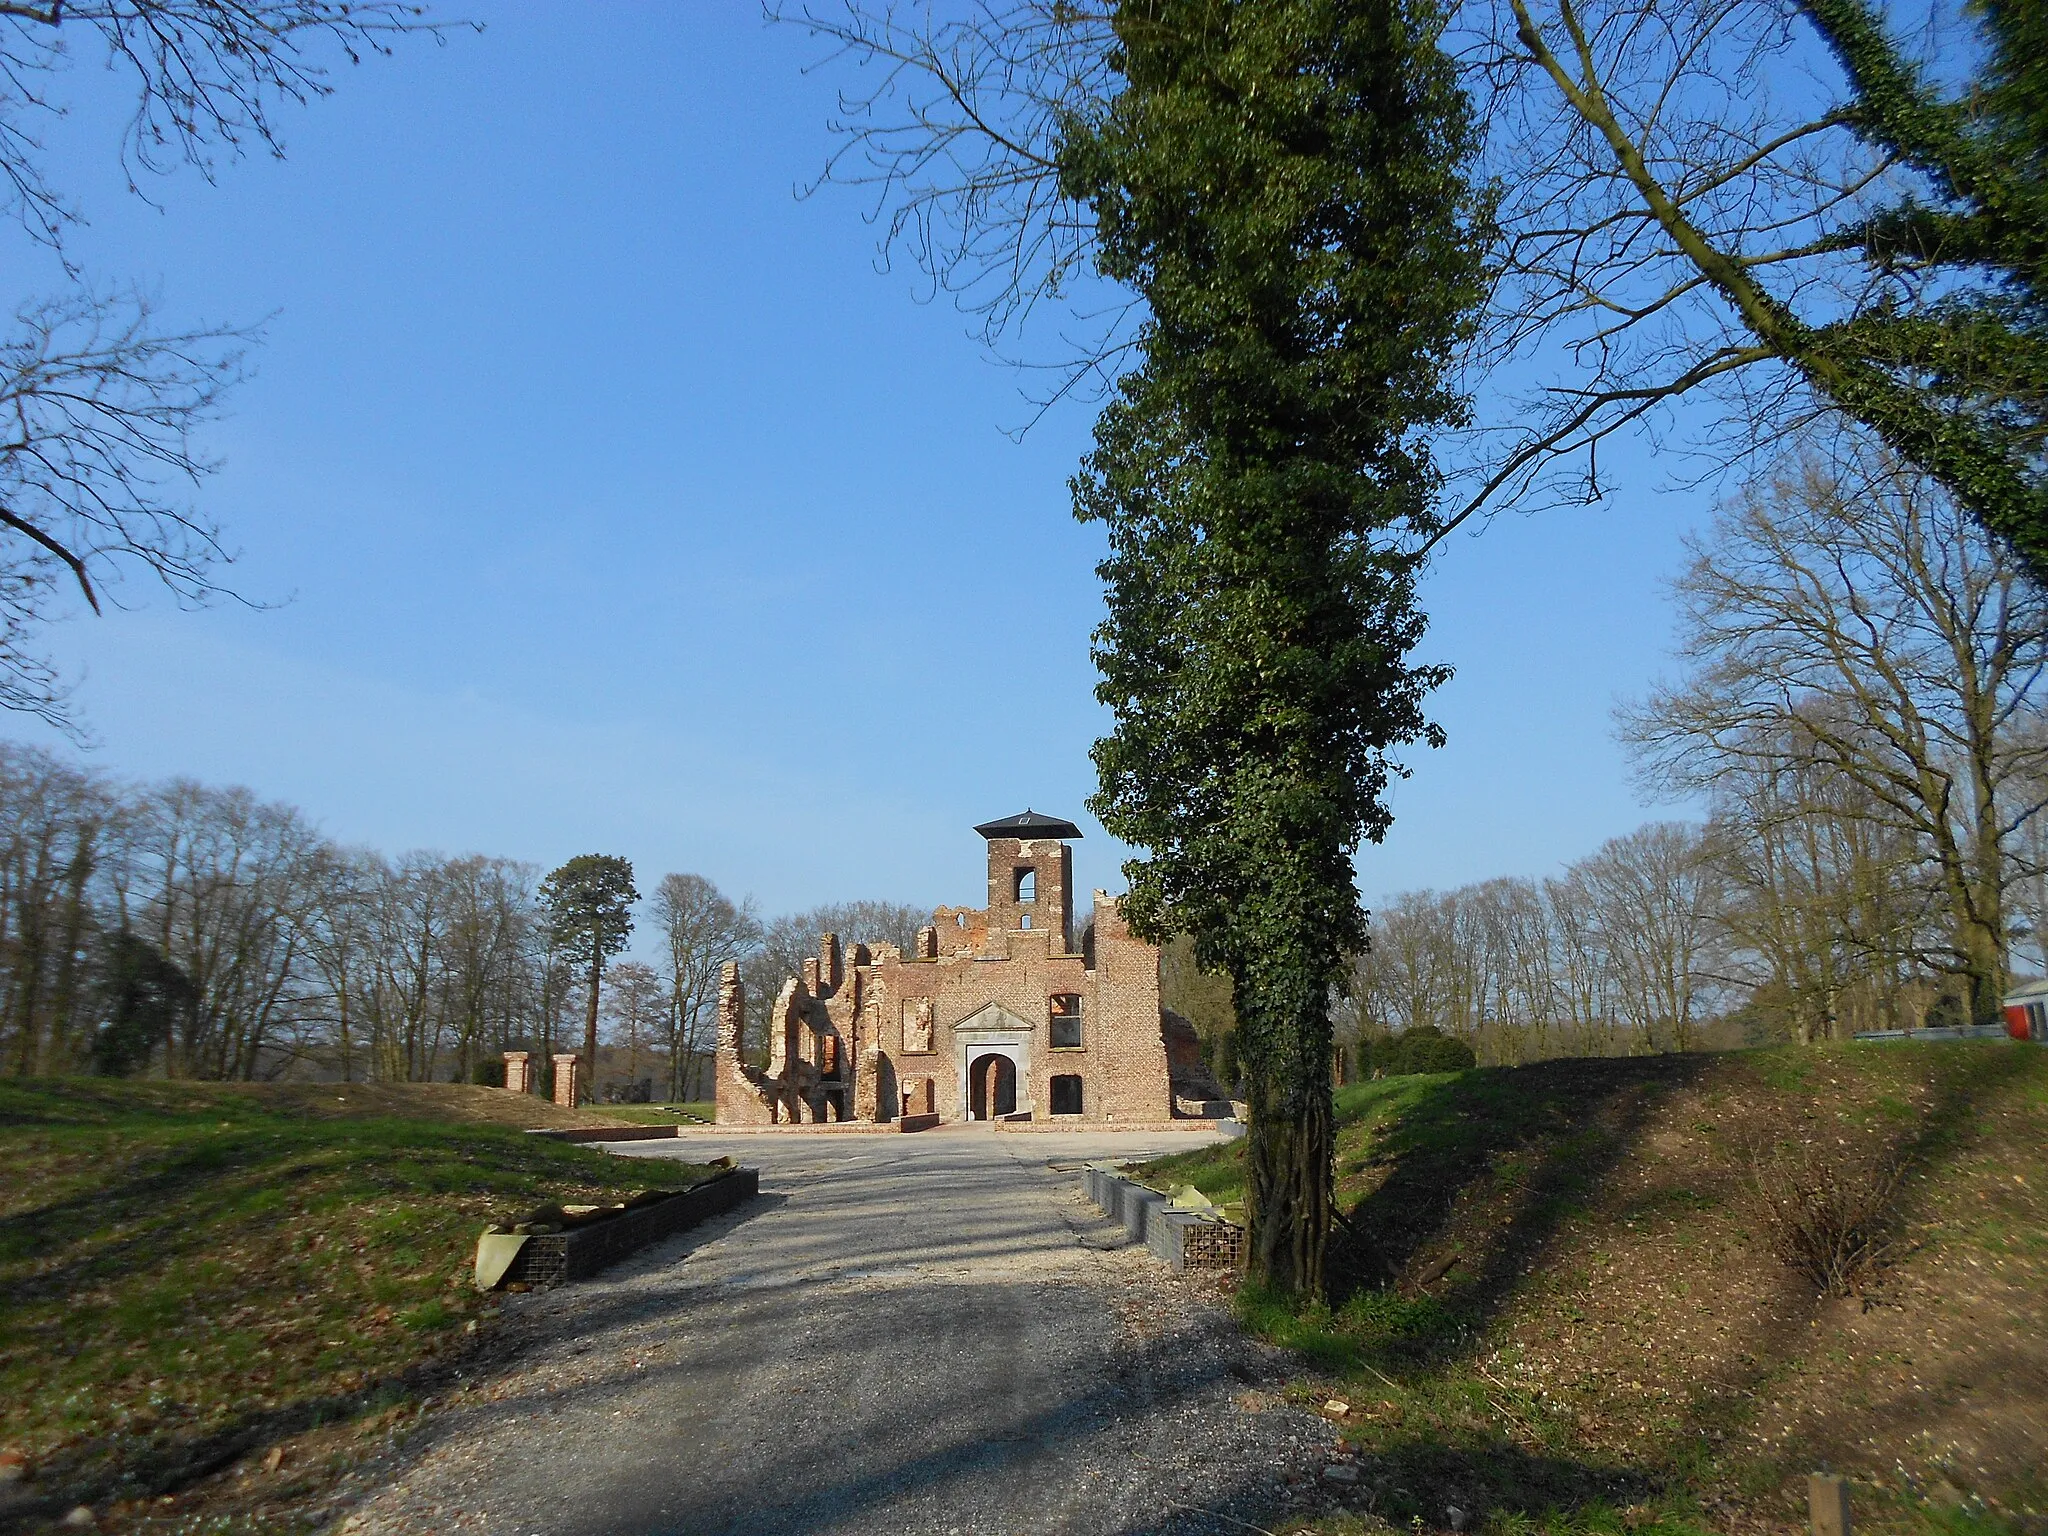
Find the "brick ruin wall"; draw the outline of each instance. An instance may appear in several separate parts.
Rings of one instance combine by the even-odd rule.
[[[717,1115],[722,1124],[759,1125],[836,1119],[893,1120],[904,1108],[962,1120],[970,1110],[971,1083],[964,1095],[956,1026],[1000,1021],[983,1012],[993,1004],[1028,1027],[1028,1070],[1016,1084],[1018,1109],[1050,1119],[1054,1075],[1082,1078],[1081,1121],[1162,1122],[1172,1117],[1173,1103],[1159,997],[1158,951],[1131,935],[1113,899],[1094,892],[1089,956],[1071,952],[1071,852],[1063,843],[995,839],[990,844],[990,912],[941,907],[909,957],[888,945],[843,953],[831,934],[767,1009],[770,1060],[766,1071],[745,1064],[740,1051],[745,1004],[736,966],[727,966],[718,1011]],[[1051,1043],[1051,998],[1068,993],[1081,999],[1082,1045],[1055,1049]],[[1027,906],[1017,902],[1014,871],[1032,869],[1036,896]],[[1021,928],[1022,912],[1033,912],[1034,927]]]

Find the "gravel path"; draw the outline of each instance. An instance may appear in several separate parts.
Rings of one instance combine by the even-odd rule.
[[[428,1421],[430,1426],[373,1473],[376,1487],[344,1525],[350,1536],[456,1531],[502,1536],[634,1536],[669,1533],[1211,1533],[1272,1524],[1283,1509],[1324,1506],[1348,1489],[1325,1476],[1335,1441],[1324,1422],[1275,1398],[1285,1362],[1237,1333],[1210,1282],[1176,1279],[1085,1201],[1075,1167],[1089,1156],[1137,1157],[1196,1145],[1191,1134],[1008,1133],[961,1127],[908,1136],[697,1137],[630,1147],[631,1156],[703,1159],[726,1153],[761,1170],[761,1196],[730,1214],[648,1251],[596,1281],[508,1300],[504,1320],[519,1348]]]

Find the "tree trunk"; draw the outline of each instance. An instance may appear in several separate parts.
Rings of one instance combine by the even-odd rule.
[[[66,877],[62,946],[58,959],[53,1002],[49,1062],[45,1070],[61,1072],[77,1069],[70,1038],[79,1010],[79,954],[88,913],[86,885],[93,867],[92,833],[81,828],[77,846]]]
[[[1248,1083],[1249,1111],[1246,1158],[1249,1231],[1252,1247],[1248,1259],[1250,1281],[1280,1294],[1319,1297],[1324,1294],[1324,1262],[1330,1219],[1333,1174],[1332,1107],[1327,1078],[1308,1088],[1299,1107],[1288,1107],[1286,1086],[1269,1082],[1262,1071]]]
[[[596,1097],[597,1051],[599,1009],[599,993],[604,956],[600,952],[593,955],[586,1021],[585,1044],[581,1091],[587,1102],[594,1102]]]
[[[345,976],[337,991],[337,999],[339,1011],[339,1041],[341,1057],[342,1082],[347,1083],[353,1082],[352,1063],[352,1043],[348,1005],[348,987]]]
[[[2005,978],[2005,958],[1998,928],[2003,925],[1996,917],[1989,922],[1979,918],[1965,921],[1961,938],[1966,964],[1968,1023],[1975,1025],[1996,1025],[2002,1021]]]

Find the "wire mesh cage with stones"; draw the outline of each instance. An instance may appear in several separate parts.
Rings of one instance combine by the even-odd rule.
[[[1240,1267],[1244,1260],[1244,1229],[1232,1223],[1211,1221],[1191,1226],[1184,1235],[1183,1260],[1188,1269],[1216,1269]]]

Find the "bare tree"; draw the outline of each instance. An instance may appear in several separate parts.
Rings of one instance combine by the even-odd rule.
[[[1698,1003],[1707,987],[1708,948],[1715,914],[1717,890],[1698,826],[1664,821],[1610,841],[1577,869],[1595,904],[1596,919],[1610,974],[1623,1013],[1644,1048],[1654,1049],[1661,1038],[1680,1052],[1695,1048]]]
[[[1599,447],[1619,434],[1662,439],[1682,426],[1668,408],[1680,398],[1712,398],[1697,470],[1711,476],[1827,411],[1855,417],[2040,561],[2048,555],[2036,454],[2042,431],[2032,343],[1990,306],[1955,303],[1994,290],[2007,269],[1970,267],[1970,221],[1999,199],[1979,138],[1985,96],[1971,70],[1992,45],[1967,8],[1926,7],[1894,28],[1860,0],[1676,0],[1471,0],[1457,9],[1450,37],[1487,126],[1484,168],[1500,195],[1488,227],[1496,288],[1469,359],[1471,385],[1487,397],[1461,455],[1440,451],[1454,494],[1404,532],[1419,557],[1458,527],[1505,505],[1604,499]],[[985,343],[1014,341],[1014,324],[1049,299],[1074,300],[1096,230],[1059,181],[1066,133],[1106,110],[1117,6],[1061,0],[986,0],[953,9],[895,0],[772,5],[862,71],[832,124],[838,141],[822,177],[872,194],[884,258],[901,252],[976,319]],[[1099,297],[1052,394],[1083,378],[1111,380],[1136,316],[1113,296]],[[1943,96],[1931,82],[1972,78],[1971,90]],[[1916,137],[1899,125],[1914,114],[1934,127]]]
[[[67,110],[55,89],[56,76],[82,51],[97,44],[108,72],[123,80],[133,107],[119,151],[132,188],[141,176],[190,166],[211,178],[221,161],[237,159],[252,147],[281,156],[276,111],[331,93],[329,61],[389,52],[393,38],[413,31],[442,36],[448,27],[427,20],[424,6],[401,0],[102,0],[5,0],[0,15],[0,212],[18,218],[31,234],[54,245],[81,216],[47,177],[38,126]]]
[[[1486,1011],[1490,1019],[1517,1027],[1503,1042],[1512,1048],[1508,1060],[1520,1059],[1524,1053],[1538,1060],[1554,1055],[1552,1033],[1561,1012],[1553,926],[1542,888],[1532,879],[1504,878],[1485,882],[1476,893],[1477,918],[1485,933],[1492,999]]]
[[[1178,934],[1160,949],[1160,1003],[1192,1023],[1200,1042],[1204,1060],[1227,1090],[1235,1090],[1240,1077],[1235,1054],[1236,1018],[1232,984],[1228,975],[1203,970],[1196,961],[1192,938]],[[1349,1035],[1356,1038],[1355,1017]]]
[[[1574,1054],[1598,1055],[1613,1032],[1613,971],[1602,938],[1596,896],[1582,866],[1575,866],[1562,877],[1543,881],[1544,898],[1551,925],[1557,1002]]]
[[[1669,423],[1663,409],[1680,396],[1714,394],[1722,407],[1709,461],[1721,465],[1813,408],[1790,356],[1795,331],[1901,290],[1862,266],[1855,246],[1840,237],[1901,174],[1850,129],[1843,80],[1788,10],[1768,0],[1684,0],[1655,8],[1633,0],[1481,0],[1462,8],[1465,63],[1488,116],[1487,166],[1501,190],[1495,303],[1472,362],[1481,376],[1536,379],[1535,389],[1507,390],[1475,437],[1462,501],[1429,536],[1432,544],[1468,518],[1508,501],[1599,500],[1611,490],[1600,478],[1598,447],[1613,435]]]
[[[292,806],[260,801],[246,789],[216,789],[176,779],[142,796],[130,846],[141,931],[192,981],[198,999],[178,1038],[165,1040],[164,1075],[248,1079],[263,1069],[272,1032],[291,1021],[307,960],[305,939],[317,907],[317,879],[324,862],[321,837]]]
[[[517,1029],[505,1005],[507,974],[521,962],[523,930],[535,918],[535,866],[470,854],[447,862],[442,875],[447,904],[447,928],[442,944],[441,1008],[453,1037],[457,1077],[467,1078],[488,1052],[505,1050]]]
[[[66,690],[35,647],[39,625],[55,611],[64,585],[74,586],[96,613],[101,607],[100,587],[131,565],[149,570],[183,602],[201,602],[218,591],[210,572],[226,557],[214,528],[180,503],[179,490],[195,484],[214,467],[192,444],[194,430],[216,413],[222,391],[238,377],[243,334],[221,330],[177,332],[157,329],[148,299],[82,291],[22,307],[12,334],[0,339],[0,527],[12,536],[0,540],[0,707],[30,712],[60,726],[68,722]]]
[[[2043,803],[2021,787],[2038,782],[2048,739],[2032,727],[2041,672],[2048,659],[2048,597],[2021,574],[2016,559],[1982,532],[1941,489],[1887,457],[1840,438],[1843,451],[1826,458],[1812,445],[1726,509],[1708,539],[1693,541],[1693,563],[1677,585],[1688,679],[1624,713],[1624,732],[1663,783],[1710,789],[1727,769],[1780,763],[1790,743],[1817,768],[1846,777],[1882,819],[1912,840],[1942,895],[1944,940],[1924,959],[1963,980],[1972,1021],[1997,1021],[2006,973],[2006,886],[2016,876],[2014,833]]]
[[[1360,1034],[1383,1034],[1428,1027],[1464,1039],[1482,1059],[1497,1062],[1699,1045],[1697,1023],[1723,992],[1711,966],[1721,890],[1716,869],[1705,859],[1702,829],[1686,824],[1654,823],[1611,841],[1557,879],[1499,878],[1443,892],[1404,892],[1382,903],[1372,916],[1370,949],[1354,963],[1348,1013]]]
[[[651,966],[637,960],[620,960],[610,968],[605,1004],[609,1040],[614,1047],[624,1046],[627,1054],[625,1077],[629,1085],[639,1082],[643,1054],[664,1036],[671,1014],[671,1004],[661,975]],[[596,1081],[597,1070],[593,1064],[593,1088],[603,1093]]]
[[[375,902],[384,862],[369,850],[329,848],[316,878],[317,894],[308,916],[305,951],[318,980],[335,1060],[344,1083],[357,1080],[356,1054],[367,1019],[366,1009],[375,974]]]
[[[498,858],[412,853],[395,860],[329,843],[294,808],[184,780],[128,787],[73,768],[39,750],[0,743],[0,1073],[74,1072],[104,1059],[174,1077],[244,1078],[306,1072],[401,1082],[463,1077],[506,1046],[548,1043],[576,979],[548,945],[531,866]],[[148,1038],[121,1037],[118,1051],[95,1051],[120,971],[142,962],[179,979],[177,1007],[154,1012]]]
[[[1470,52],[1500,104],[1494,141],[1505,197],[1502,302],[1488,363],[1534,340],[1569,349],[1549,403],[1479,491],[1483,497],[1567,454],[1594,480],[1596,443],[1679,395],[1717,388],[1735,408],[1713,446],[1724,461],[1825,411],[1847,416],[1936,483],[2043,578],[2048,576],[2048,511],[2037,457],[2044,427],[2036,346],[2039,294],[2009,253],[2039,247],[2032,145],[2018,142],[2014,74],[2037,68],[2001,8],[1927,6],[1901,14],[1857,0],[1687,0],[1651,7],[1638,0],[1510,0],[1467,7],[1481,40]]]
[[[379,874],[373,909],[376,926],[375,969],[369,1000],[372,1060],[377,1078],[400,1082],[431,1081],[441,1048],[438,986],[449,917],[443,861],[434,854],[414,851],[386,864]]]
[[[735,904],[704,876],[672,872],[661,879],[653,895],[653,914],[663,942],[671,1097],[681,1100],[698,1086],[698,1066],[708,1056],[719,979],[725,962],[743,960],[759,947],[762,930],[749,901]]]
[[[82,216],[48,177],[39,126],[67,110],[55,82],[78,53],[96,45],[134,103],[119,152],[130,182],[186,164],[207,175],[252,147],[282,153],[275,113],[331,90],[326,60],[387,51],[392,38],[409,31],[443,32],[417,5],[393,0],[9,0],[0,4],[0,210],[57,253],[69,285],[61,294],[18,302],[11,331],[0,332],[0,704],[71,728],[68,691],[38,643],[41,628],[67,609],[67,588],[98,612],[106,589],[132,568],[151,573],[183,603],[203,602],[222,591],[214,574],[227,557],[215,526],[190,506],[186,496],[217,466],[195,446],[194,433],[217,413],[254,333],[249,328],[163,325],[149,296],[94,287],[63,256],[64,232]]]
[[[885,263],[898,253],[909,257],[935,292],[947,292],[975,321],[984,343],[999,348],[1043,301],[1060,299],[1093,273],[1094,219],[1059,183],[1059,155],[1068,118],[1097,112],[1116,78],[1109,66],[1113,6],[1064,0],[979,0],[945,15],[917,0],[841,4],[771,3],[771,15],[805,27],[863,73],[859,86],[842,91],[832,129],[839,140],[820,180],[870,192]],[[1129,305],[1113,299],[1074,349],[1074,377],[1105,367],[1117,354],[1118,321]]]
[[[1707,851],[1723,883],[1717,915],[1729,964],[1726,980],[1750,987],[1754,1005],[1782,1008],[1792,1035],[1803,1043],[1844,1037],[1861,1018],[1867,1027],[1894,1022],[1902,996],[1921,971],[1918,962],[1938,930],[1941,895],[1919,854],[1919,842],[1852,780],[1816,757],[1794,723],[1772,749],[1728,765],[1715,782]]]
[[[76,1070],[90,1041],[89,1001],[82,969],[86,946],[101,924],[95,896],[107,850],[109,826],[120,815],[115,797],[97,776],[73,769],[34,749],[0,743],[0,1069],[21,1075]]]
[[[1429,1026],[1470,1038],[1477,1036],[1491,986],[1483,928],[1476,913],[1473,887],[1446,892],[1414,891],[1398,894],[1371,914],[1371,944],[1354,963],[1351,988],[1357,1028],[1366,1032],[1398,1031]]]

